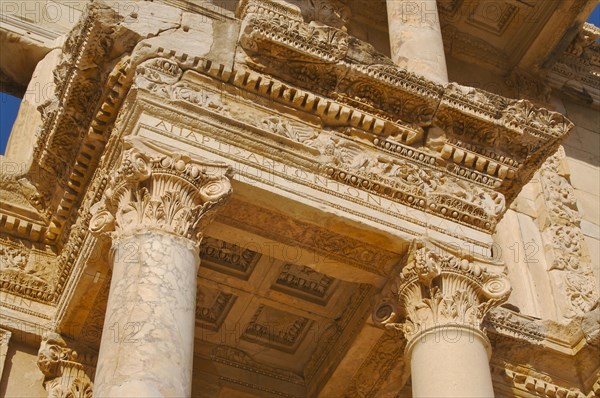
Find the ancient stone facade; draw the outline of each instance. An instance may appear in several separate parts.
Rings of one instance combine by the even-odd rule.
[[[600,270],[600,137],[597,27],[583,22],[594,6],[593,1],[567,0],[562,2],[411,0],[372,2],[363,0],[73,1],[2,3],[0,39],[4,56],[0,59],[2,90],[24,96],[1,166],[0,247],[0,395],[39,397],[485,397],[596,397],[600,395]]]

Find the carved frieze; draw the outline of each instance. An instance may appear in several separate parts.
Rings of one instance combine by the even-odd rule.
[[[383,138],[369,138],[372,142],[368,144],[351,136],[327,129],[318,129],[307,124],[277,116],[256,117],[256,113],[248,114],[237,111],[236,119],[276,136],[281,136],[291,140],[286,142],[288,152],[297,149],[290,141],[301,144],[314,158],[314,162],[310,163],[312,171],[351,187],[380,195],[393,201],[479,229],[489,231],[494,229],[497,221],[505,210],[505,200],[503,194],[495,191],[501,177],[492,177],[480,172],[465,170],[465,166],[448,167],[443,165],[447,157],[442,150],[441,158],[423,149],[414,148],[406,143],[419,141],[418,134],[410,130],[401,131],[393,137]],[[228,116],[221,110],[229,108],[232,100],[225,95],[218,95],[209,88],[198,84],[199,79],[191,74],[171,85],[161,82],[181,74],[176,63],[161,58],[145,61],[153,69],[165,68],[165,78],[159,78],[146,71],[149,66],[144,67],[136,79],[137,85],[172,100],[173,86],[186,86],[190,94],[185,98],[214,98],[214,106],[211,111],[220,112],[220,116]],[[233,83],[258,80],[267,87],[275,86],[271,78],[242,71],[234,71]],[[499,176],[509,178],[515,174],[500,167]],[[376,126],[376,119],[363,117],[365,123]],[[458,178],[447,175],[448,171],[456,171]],[[205,108],[205,104],[194,101],[186,101]],[[479,155],[476,163],[488,162]],[[257,151],[265,150],[270,154],[269,149],[256,146]],[[457,161],[459,149],[451,157]],[[337,109],[331,103],[327,109]],[[239,74],[247,77],[237,80]],[[274,141],[282,142],[275,137],[270,136]],[[486,163],[486,171],[491,168]]]
[[[97,358],[95,353],[78,351],[68,346],[64,339],[59,335],[55,333],[50,333],[43,338],[38,354],[37,363],[39,368],[45,376],[44,385],[49,397],[64,398],[92,398],[93,390],[93,384],[91,380],[91,376],[95,372],[94,364]]]
[[[346,120],[352,110],[344,110],[344,105],[364,111],[366,121],[380,119],[382,135],[390,135],[390,128],[396,121],[405,126],[428,126],[433,123],[443,129],[451,146],[456,148],[449,156],[438,156],[439,164],[458,177],[490,181],[496,191],[505,195],[510,202],[541,162],[541,152],[555,148],[558,142],[573,125],[561,115],[536,107],[524,100],[511,100],[477,89],[452,84],[442,87],[415,76],[393,65],[370,65],[345,61],[347,46],[329,41],[329,54],[337,54],[326,58],[317,52],[318,46],[309,44],[295,45],[292,35],[307,24],[301,23],[299,12],[291,8],[285,12],[280,10],[281,5],[261,0],[247,0],[238,10],[247,30],[242,29],[240,40],[242,46],[257,62],[252,67],[282,78],[299,86],[335,99],[339,102],[333,109],[336,119]],[[322,80],[301,78],[299,74],[285,67],[291,62],[304,62],[304,69],[313,69],[315,77],[332,73],[337,82],[325,85]],[[282,21],[293,26],[275,36],[256,36],[255,30],[270,31],[265,27],[253,28],[256,19],[260,19],[262,24],[281,27]],[[285,55],[277,56],[261,47],[266,43],[270,46],[289,46]],[[322,68],[314,62],[326,63],[333,66]],[[402,104],[390,108],[390,104]]]
[[[241,202],[234,199],[231,206],[226,207],[219,215],[219,220],[228,224],[260,233],[266,236],[290,245],[316,252],[321,255],[348,263],[379,275],[383,275],[388,266],[396,259],[397,255],[393,253],[355,239],[336,234],[312,224],[296,220],[292,221],[271,210]]]
[[[524,341],[531,344],[541,344],[546,336],[546,328],[543,323],[536,319],[525,315],[516,313],[504,308],[498,307],[490,311],[485,319],[484,326],[486,330],[491,331],[504,336],[510,336],[515,339]]]
[[[6,292],[37,301],[44,302],[52,302],[56,297],[55,292],[57,266],[57,262],[55,254],[48,249],[42,250],[38,247],[34,247],[29,243],[13,240],[0,239],[0,291]]]
[[[591,261],[587,249],[583,233],[580,227],[581,218],[578,212],[574,188],[569,183],[564,150],[561,148],[546,161],[539,173],[543,191],[544,209],[540,212],[546,216],[537,220],[542,234],[550,273],[555,277],[555,294],[559,301],[558,306],[562,315],[568,318],[585,314],[595,305],[598,299],[598,290],[596,278],[593,273]]]
[[[505,275],[489,271],[484,263],[471,259],[467,256],[454,253],[436,246],[430,246],[424,241],[415,240],[410,248],[407,264],[394,281],[389,295],[376,308],[373,315],[374,321],[388,329],[399,330],[409,340],[414,336],[431,328],[452,324],[459,324],[479,329],[484,317],[490,309],[501,304],[508,299],[511,289],[508,279]]]
[[[226,165],[203,160],[198,161],[185,154],[170,151],[138,138],[127,138],[120,163],[110,179],[102,201],[93,206],[93,216],[90,222],[90,231],[97,234],[114,231],[118,234],[126,235],[154,229],[192,239],[201,238],[201,226],[208,222],[217,207],[224,203],[231,193],[231,186],[228,179],[233,171]]]

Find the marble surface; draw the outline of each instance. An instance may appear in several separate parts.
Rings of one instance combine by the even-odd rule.
[[[448,76],[436,0],[413,1],[405,0],[387,0],[387,6],[391,54],[392,60],[398,65],[409,71],[427,78],[438,83],[448,83]]]
[[[199,259],[196,247],[189,240],[158,232],[149,232],[115,239],[113,243],[114,269],[95,382],[95,394],[99,397],[123,397],[190,396],[192,369],[195,313],[196,275]]]

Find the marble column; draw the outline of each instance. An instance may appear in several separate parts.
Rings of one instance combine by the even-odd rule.
[[[448,78],[442,37],[436,0],[387,0],[388,27],[389,29],[391,56],[394,63],[399,66],[435,82],[442,84],[448,83]]]
[[[127,138],[121,161],[111,176],[103,200],[94,206],[90,229],[94,234],[107,234],[112,238],[111,256],[113,271],[95,379],[95,397],[143,397],[190,396],[191,391],[196,292],[196,275],[199,263],[198,247],[204,227],[208,224],[218,208],[231,194],[229,178],[232,170],[226,165],[192,157],[139,138]]]
[[[507,300],[511,290],[508,278],[497,270],[503,268],[496,263],[488,267],[481,261],[476,260],[471,256],[453,252],[449,249],[420,240],[414,242],[410,249],[407,264],[393,282],[390,292],[375,309],[373,320],[382,326],[400,332],[398,339],[407,338],[406,360],[411,366],[413,397],[474,397],[481,398],[494,396],[489,365],[491,349],[488,339],[481,329],[483,318],[489,310]]]

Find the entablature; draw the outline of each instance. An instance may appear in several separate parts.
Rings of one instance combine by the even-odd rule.
[[[329,178],[379,196],[390,197],[408,207],[486,232],[492,232],[509,203],[548,153],[552,152],[572,125],[562,115],[537,108],[523,100],[510,100],[479,90],[452,84],[444,87],[409,73],[391,64],[390,60],[339,29],[304,22],[298,10],[278,3],[253,0],[241,2],[237,10],[241,19],[240,48],[235,59],[207,54],[199,56],[165,48],[150,40],[140,42],[131,56],[120,56],[134,45],[136,35],[119,23],[121,17],[107,6],[94,5],[66,43],[64,59],[57,74],[59,106],[48,106],[31,173],[36,172],[38,207],[48,209],[50,221],[42,239],[49,243],[65,241],[65,233],[109,135],[112,124],[137,70],[141,80],[145,72],[137,66],[151,57],[164,58],[178,73],[178,78],[152,83],[150,89],[165,86],[156,94],[198,103],[198,85],[193,87],[198,77],[180,79],[195,73],[217,79],[219,91],[232,86],[242,95],[261,97],[264,103],[282,103],[281,114],[315,122],[312,132],[301,134],[290,139],[322,153],[318,162]],[[283,135],[292,134],[284,121],[264,120],[264,124]],[[233,49],[238,41],[233,29],[229,28],[228,38],[218,38],[225,47]],[[311,39],[300,44],[297,39],[298,30],[305,30]],[[305,135],[325,135],[324,131],[332,131],[330,141]],[[160,70],[158,63],[154,66],[145,63],[146,71]],[[102,87],[91,96],[91,87]]]
[[[34,187],[23,196],[40,212],[47,211],[45,229],[37,236],[4,223],[4,231],[21,238],[44,242],[57,251],[53,297],[41,300],[59,306],[57,319],[61,319],[97,241],[87,233],[91,206],[100,200],[107,185],[106,175],[121,154],[121,138],[131,134],[233,164],[236,171],[233,200],[216,221],[263,236],[268,233],[286,244],[316,251],[334,260],[331,267],[318,269],[344,279],[350,276],[380,287],[403,253],[402,243],[422,234],[489,255],[490,234],[510,202],[548,154],[549,155],[572,126],[562,115],[537,108],[526,101],[509,100],[483,91],[452,84],[443,86],[424,80],[397,67],[367,45],[334,28],[305,23],[296,11],[279,9],[272,2],[249,0],[240,5],[240,21],[207,21],[215,29],[181,35],[176,41],[158,36],[145,40],[123,23],[122,17],[103,3],[92,3],[87,14],[65,45],[63,62],[56,71],[57,97],[44,108],[44,125],[35,152],[34,165],[24,178],[35,176]],[[210,41],[209,49],[186,52],[184,40]],[[294,45],[294,28],[312,35],[310,41]],[[18,293],[28,297],[38,291],[23,289]],[[282,213],[291,219],[273,223]],[[303,219],[306,209],[313,209],[309,219]],[[268,17],[270,11],[279,16],[276,22]]]

